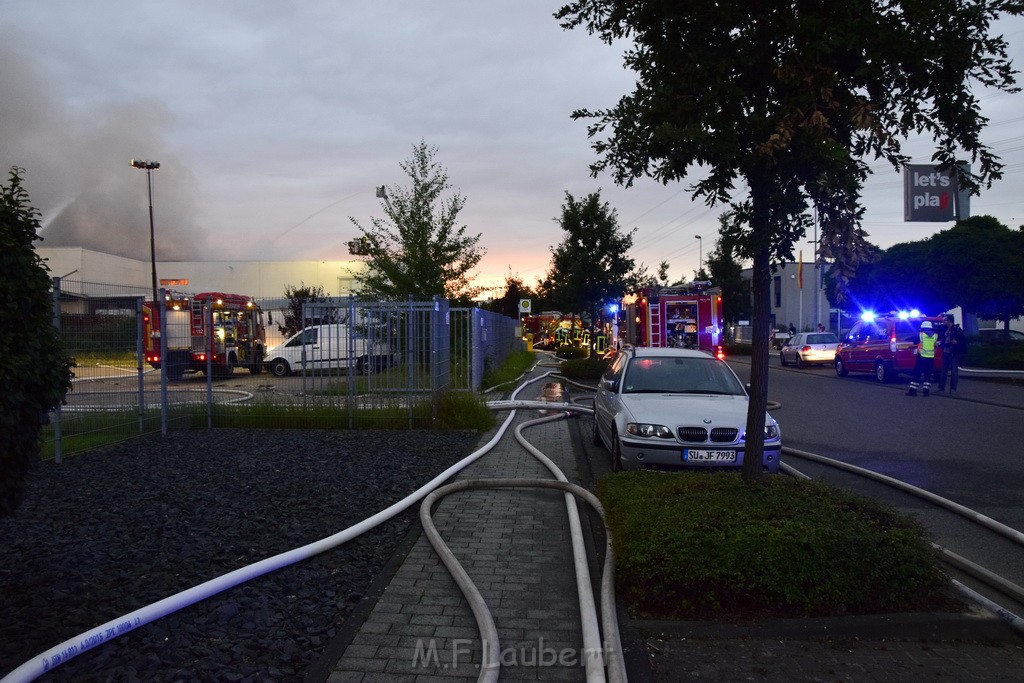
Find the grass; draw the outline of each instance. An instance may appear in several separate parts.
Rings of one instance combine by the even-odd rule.
[[[529,351],[520,351],[512,353],[501,367],[494,369],[486,369],[482,382],[482,388],[485,390],[510,384],[514,382],[536,362],[537,357],[536,353]]]
[[[598,485],[598,494],[605,507],[616,551],[618,591],[635,617],[657,619],[800,617],[919,611],[949,611],[959,604],[948,596],[946,583],[925,532],[916,522],[873,501],[820,484],[782,476],[770,476],[755,484],[745,484],[737,473],[678,473],[669,475],[639,471],[608,476]]]
[[[447,392],[440,397],[436,417],[433,406],[428,399],[410,410],[404,407],[367,408],[354,411],[351,422],[346,410],[335,406],[285,406],[269,404],[215,405],[210,413],[214,428],[254,429],[407,429],[411,426],[422,429],[486,431],[494,424],[494,416],[480,396],[467,392]],[[138,414],[133,410],[92,413],[65,414],[61,434],[62,453],[70,454],[117,443],[147,434],[159,433],[160,427],[159,410],[147,410],[140,426]],[[206,429],[209,415],[204,405],[177,407],[169,411],[168,421],[174,429]],[[54,458],[55,440],[54,427],[50,425],[42,430],[42,459]]]

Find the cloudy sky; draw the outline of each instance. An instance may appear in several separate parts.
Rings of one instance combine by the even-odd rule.
[[[157,252],[160,260],[347,259],[346,242],[358,234],[348,217],[367,223],[382,212],[374,186],[407,184],[399,165],[421,140],[437,148],[436,160],[447,169],[452,185],[468,200],[461,218],[488,253],[478,269],[479,284],[497,287],[510,272],[533,284],[549,267],[551,247],[562,239],[556,220],[566,191],[578,197],[597,190],[617,211],[621,227],[637,230],[632,256],[654,270],[660,260],[669,260],[671,277],[692,277],[700,254],[713,248],[720,210],[691,202],[684,186],[641,182],[629,189],[616,187],[609,176],[590,178],[588,164],[595,160],[583,123],[570,120],[572,109],[608,107],[631,90],[634,78],[620,66],[622,47],[609,47],[582,31],[564,32],[552,16],[561,3],[538,0],[330,1],[210,0],[0,0],[0,168],[23,167],[33,205],[42,211],[44,246],[81,246],[149,260],[146,172],[130,168],[131,158],[153,159],[162,165],[153,175]],[[982,98],[991,125],[984,138],[1008,164],[1004,179],[972,203],[972,214],[991,214],[1015,228],[1024,220],[1024,95],[991,94]],[[879,247],[924,238],[950,224],[903,223],[901,176],[879,164],[865,194],[867,232]],[[1024,64],[1024,21],[1002,23],[1019,68]],[[917,163],[928,163],[931,149],[921,140],[906,147]]]

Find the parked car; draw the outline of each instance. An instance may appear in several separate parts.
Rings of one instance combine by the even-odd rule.
[[[915,353],[921,323],[927,320],[931,322],[935,330],[941,332],[943,320],[940,316],[925,316],[895,313],[881,316],[866,315],[851,328],[836,350],[834,365],[837,376],[844,377],[850,372],[873,373],[879,382],[891,381],[901,374],[912,375],[915,363]],[[941,367],[941,348],[935,348],[935,366]]]
[[[364,336],[350,332],[349,325],[337,324],[326,324],[307,327],[266,352],[264,364],[274,376],[284,377],[296,372],[315,373],[353,366],[356,373],[366,374],[390,366],[390,357],[386,348],[378,343],[373,343]]]
[[[836,348],[839,344],[839,339],[835,334],[827,332],[809,332],[796,334],[785,343],[780,350],[780,361],[783,366],[794,364],[798,367],[814,364],[834,364]]]
[[[1017,330],[991,329],[979,329],[979,335],[982,342],[989,344],[1024,344],[1024,333]]]
[[[612,453],[612,470],[647,468],[670,469],[699,468],[741,468],[744,460],[746,422],[749,398],[745,387],[727,363],[700,350],[669,348],[628,347],[619,351],[600,380],[594,405],[593,438],[595,445],[603,445]],[[764,421],[765,439],[763,466],[769,472],[778,472],[782,447],[779,424],[766,412]]]

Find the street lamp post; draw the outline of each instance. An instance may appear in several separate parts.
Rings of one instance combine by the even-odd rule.
[[[151,265],[152,291],[154,306],[156,306],[159,299],[157,277],[156,273],[155,240],[153,202],[151,172],[160,168],[160,163],[155,161],[132,159],[130,165],[134,168],[146,170],[147,176],[149,207],[150,241],[151,243]]]
[[[695,237],[698,241],[699,248],[698,267],[696,277],[699,279],[702,268],[702,235],[695,235]]]

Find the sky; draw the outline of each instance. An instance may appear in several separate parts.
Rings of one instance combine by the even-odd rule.
[[[447,172],[452,188],[467,200],[459,220],[487,252],[475,271],[476,283],[498,296],[508,274],[532,285],[548,271],[552,249],[564,236],[557,222],[567,191],[578,199],[596,191],[615,211],[622,230],[635,230],[632,258],[654,272],[661,261],[669,261],[669,277],[692,279],[700,261],[715,245],[721,208],[691,201],[687,184],[638,180],[632,188],[617,187],[609,174],[591,178],[589,165],[597,160],[583,121],[571,120],[572,110],[608,108],[632,91],[636,78],[622,66],[623,45],[609,46],[582,30],[564,31],[552,16],[562,3],[537,0],[381,0],[377,2],[249,0],[0,0],[0,170],[21,167],[32,205],[41,211],[43,246],[79,246],[143,260],[150,259],[147,172],[130,167],[133,158],[160,162],[152,177],[157,260],[348,260],[347,242],[360,234],[349,218],[366,225],[384,214],[375,187],[409,185],[401,166],[421,141],[436,148],[435,159]],[[1024,94],[981,93],[983,113],[991,119],[983,138],[1006,163],[1004,178],[971,202],[972,215],[991,214],[1015,229],[1024,222]],[[880,162],[864,188],[865,230],[879,247],[926,238],[952,223],[903,223],[902,176]],[[1024,20],[1000,21],[1019,70],[1024,64]],[[912,140],[904,147],[915,163],[929,163],[932,150],[927,140]],[[801,254],[809,262],[814,247],[808,240]]]

